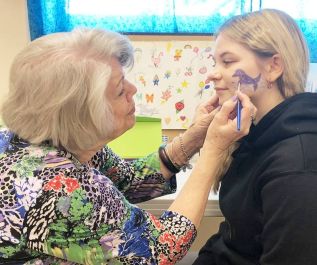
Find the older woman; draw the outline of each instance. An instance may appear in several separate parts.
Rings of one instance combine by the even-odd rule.
[[[15,264],[43,264],[53,264],[65,262],[84,264],[173,264],[185,255],[196,235],[196,228],[200,222],[209,192],[224,157],[223,152],[231,143],[247,133],[249,128],[251,111],[256,111],[246,95],[238,94],[243,106],[241,131],[236,131],[235,120],[228,119],[236,105],[236,97],[225,102],[221,108],[217,107],[218,97],[214,96],[197,110],[195,123],[182,136],[175,138],[171,144],[159,148],[159,152],[129,163],[115,155],[105,144],[118,137],[135,124],[133,95],[137,92],[135,86],[125,79],[123,68],[133,63],[133,49],[128,39],[117,33],[94,29],[82,29],[71,32],[48,35],[31,42],[16,58],[11,69],[9,95],[2,108],[3,120],[7,127],[0,131],[0,172],[1,176],[0,213],[0,261]],[[171,207],[158,218],[132,204],[170,193],[175,189],[175,174],[187,163],[189,158],[203,146],[200,157],[187,183]]]

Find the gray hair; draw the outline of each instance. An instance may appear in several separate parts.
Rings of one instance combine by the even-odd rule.
[[[11,67],[10,76],[10,85],[8,97],[2,106],[2,118],[7,127],[22,138],[34,144],[38,144],[48,139],[56,146],[61,146],[69,151],[86,150],[105,139],[113,132],[115,126],[111,108],[105,96],[105,92],[111,75],[110,59],[116,58],[122,66],[128,67],[133,65],[133,48],[127,37],[114,32],[98,29],[79,28],[70,32],[50,34],[34,40],[20,53],[16,57]]]
[[[306,84],[309,67],[309,53],[306,42],[300,29],[292,17],[282,11],[273,9],[265,9],[258,11],[249,13],[231,18],[220,27],[218,34],[222,33],[233,40],[243,45],[254,52],[259,56],[266,57],[270,57],[278,53],[282,58],[284,65],[284,70],[282,75],[278,78],[277,83],[279,90],[284,97],[289,97],[298,93],[304,92]]]

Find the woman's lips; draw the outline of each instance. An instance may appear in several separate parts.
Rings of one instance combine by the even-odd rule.
[[[131,115],[135,113],[135,108],[134,106],[128,114],[129,115]]]

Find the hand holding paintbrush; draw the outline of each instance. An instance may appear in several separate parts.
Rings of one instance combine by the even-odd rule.
[[[241,125],[241,110],[242,108],[240,100],[238,98],[237,103],[237,130],[240,131]],[[238,92],[240,92],[240,81],[238,84]]]

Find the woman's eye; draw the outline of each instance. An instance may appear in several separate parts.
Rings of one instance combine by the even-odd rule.
[[[119,94],[119,96],[122,96],[124,94],[124,90],[123,88]]]
[[[122,96],[123,95],[125,91],[124,86],[124,79],[122,79],[119,85],[119,87],[121,90],[119,94],[119,96]]]

